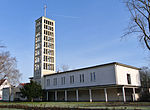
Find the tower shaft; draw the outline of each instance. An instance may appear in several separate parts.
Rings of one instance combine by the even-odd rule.
[[[41,17],[34,22],[36,22],[35,31],[35,45],[34,62],[34,80],[38,82],[38,83],[42,83],[41,80],[41,79],[43,76],[43,75],[55,73],[56,68],[55,67],[56,64],[55,59],[55,21],[45,17]]]

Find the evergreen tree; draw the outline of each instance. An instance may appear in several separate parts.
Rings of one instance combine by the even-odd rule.
[[[42,95],[42,90],[41,85],[33,81],[31,81],[31,82],[25,85],[24,86],[24,87],[20,89],[21,93],[23,98],[27,97],[28,100],[33,102],[35,98],[40,98]]]

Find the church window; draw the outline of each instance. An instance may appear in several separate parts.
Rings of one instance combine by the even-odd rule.
[[[47,86],[50,86],[50,79],[47,79]]]
[[[73,84],[74,82],[74,75],[70,76],[70,84]]]
[[[95,72],[91,72],[90,74],[90,78],[91,82],[95,82],[96,81]]]
[[[131,84],[131,78],[130,74],[127,74],[127,80],[128,84]]]
[[[83,83],[84,81],[84,74],[80,74],[80,83]]]
[[[61,84],[64,85],[65,83],[65,77],[61,77]]]
[[[53,85],[56,86],[57,84],[57,78],[54,78],[53,81]]]

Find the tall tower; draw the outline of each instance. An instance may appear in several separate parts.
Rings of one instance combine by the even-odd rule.
[[[56,63],[55,58],[55,21],[43,16],[41,17],[35,21],[35,44],[34,61],[34,77],[33,79],[39,83],[41,83],[41,79],[43,76],[43,75],[55,73],[56,67],[55,68]]]

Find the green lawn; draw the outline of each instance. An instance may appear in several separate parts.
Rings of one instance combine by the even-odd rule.
[[[23,110],[25,109],[20,109],[8,108],[0,108],[0,110]]]
[[[128,103],[118,102],[107,102],[109,103],[101,102],[0,102],[0,106],[3,105],[22,105],[36,107],[36,106],[41,107],[52,107],[69,108],[67,107],[72,108],[82,108],[97,109],[103,108],[116,109],[135,109],[150,110],[150,102],[132,102]]]

